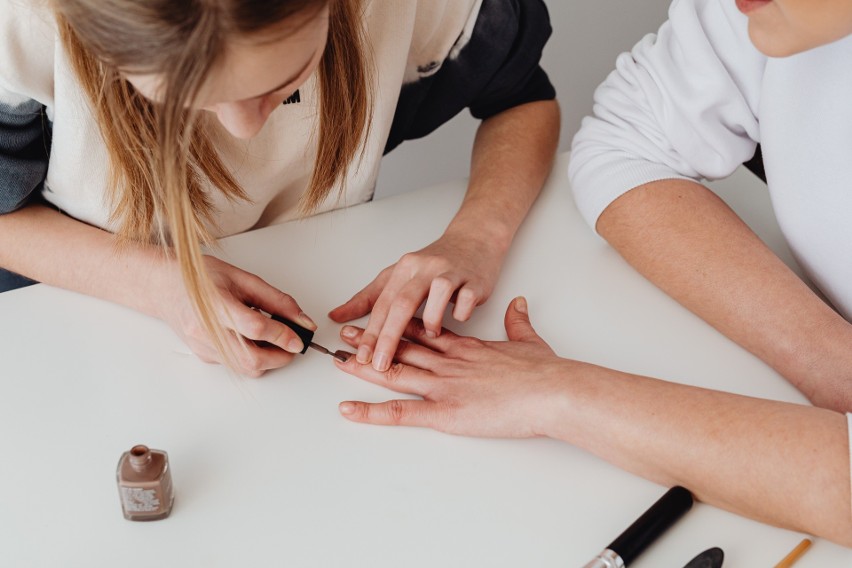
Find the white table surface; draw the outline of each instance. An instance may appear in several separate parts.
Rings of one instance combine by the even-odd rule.
[[[549,440],[486,440],[455,437],[420,429],[398,429],[353,424],[338,416],[337,402],[348,399],[385,400],[392,394],[337,371],[328,357],[313,352],[259,380],[240,379],[194,358],[164,323],[105,302],[41,285],[0,295],[0,344],[3,356],[0,389],[0,567],[252,566],[311,567],[579,567],[592,558],[666,490],[566,444]],[[467,324],[450,323],[452,330],[491,339],[503,339],[502,314],[512,296],[527,295],[534,326],[561,355],[691,384],[799,403],[805,399],[769,368],[700,321],[636,274],[581,221],[568,191],[563,154],[546,189],[519,234],[494,295]],[[294,295],[320,325],[317,342],[339,349],[338,328],[324,315],[404,253],[419,248],[438,236],[462,198],[465,184],[460,181],[226,239],[222,256]],[[726,567],[772,567],[804,536],[762,524],[698,503],[693,509],[632,565],[638,568],[679,568],[703,549],[719,545],[726,552]],[[139,442],[169,452],[177,497],[170,519],[136,524],[121,517],[114,469],[121,453]],[[852,551],[818,539],[796,567],[852,566]]]

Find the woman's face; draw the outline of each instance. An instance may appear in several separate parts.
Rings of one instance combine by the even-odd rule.
[[[838,40],[852,33],[852,0],[736,0],[737,7],[749,17],[749,34],[752,41],[761,52],[772,57],[782,57],[805,51]]]
[[[261,130],[271,113],[297,90],[317,68],[325,48],[328,31],[328,6],[318,12],[294,16],[287,21],[294,31],[275,41],[265,42],[238,41],[230,43],[222,61],[212,72],[203,90],[198,107],[216,114],[219,121],[233,136],[242,139],[252,138]],[[145,97],[154,101],[158,100],[162,81],[157,74],[138,75],[128,74],[124,77]]]

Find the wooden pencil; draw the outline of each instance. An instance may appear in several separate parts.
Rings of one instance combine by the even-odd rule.
[[[775,566],[775,568],[790,568],[804,553],[812,545],[812,541],[809,539],[803,539],[790,553]]]

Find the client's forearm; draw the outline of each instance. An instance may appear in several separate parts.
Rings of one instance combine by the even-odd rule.
[[[852,408],[852,327],[815,294],[714,194],[699,184],[682,180],[664,180],[635,188],[612,203],[599,218],[597,229],[633,266],[667,293],[732,339],[765,361],[788,379],[817,405],[845,412]]]
[[[580,373],[570,369],[565,390],[551,421],[550,435],[584,448],[625,469],[666,485],[680,484],[689,488],[700,500],[757,520],[818,535],[852,547],[849,445],[845,415],[824,409],[752,398],[661,381],[590,366]]]

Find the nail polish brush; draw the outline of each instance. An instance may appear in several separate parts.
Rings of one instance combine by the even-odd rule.
[[[285,325],[295,332],[299,337],[303,344],[302,354],[306,353],[309,347],[324,354],[329,355],[342,362],[346,362],[351,354],[342,350],[338,350],[333,352],[327,348],[314,342],[313,339],[315,332],[300,325],[292,321],[276,315],[272,315],[271,318]]]

